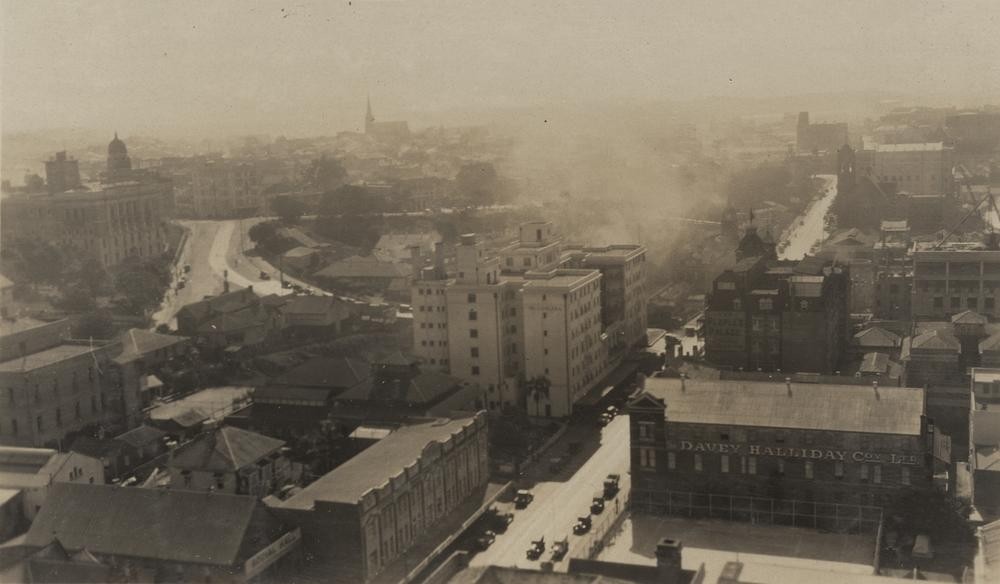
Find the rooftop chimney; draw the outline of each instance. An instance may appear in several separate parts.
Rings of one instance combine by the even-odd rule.
[[[656,563],[659,581],[665,584],[681,583],[682,567],[681,557],[682,553],[682,543],[678,540],[663,538],[658,543],[656,549]]]

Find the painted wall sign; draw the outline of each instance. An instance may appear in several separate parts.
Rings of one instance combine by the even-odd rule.
[[[917,455],[907,454],[885,453],[818,448],[776,447],[751,444],[722,443],[679,441],[677,449],[681,451],[706,452],[724,454],[760,456],[770,456],[816,460],[844,461],[914,465],[918,464]]]

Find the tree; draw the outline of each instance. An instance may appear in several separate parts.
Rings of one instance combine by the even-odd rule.
[[[112,317],[109,311],[105,310],[91,312],[83,316],[76,324],[73,331],[73,337],[80,339],[111,339],[114,335],[114,326]]]
[[[365,188],[354,185],[345,185],[335,190],[327,192],[322,197],[319,208],[319,216],[335,216],[340,215],[359,216],[380,213],[383,207],[377,198],[369,194]]]
[[[27,240],[20,240],[14,244],[18,267],[28,280],[34,284],[56,284],[61,281],[66,263],[64,255],[57,247],[47,242]]]
[[[64,289],[60,303],[60,307],[71,312],[88,312],[96,309],[96,301],[94,296],[91,291],[81,286],[72,286],[65,290]]]
[[[306,208],[304,203],[289,196],[278,196],[271,200],[271,209],[283,222],[290,223],[296,223],[305,212]]]
[[[91,296],[96,298],[104,289],[108,281],[109,277],[108,273],[96,259],[91,258],[84,261],[76,275],[76,278],[83,287],[88,291]]]
[[[157,307],[163,298],[164,288],[156,273],[143,269],[127,268],[117,274],[115,281],[116,291],[124,297],[126,306],[133,314],[145,316],[148,311]]]
[[[346,183],[348,179],[348,173],[339,160],[332,158],[327,158],[325,155],[313,162],[307,174],[309,183],[314,187],[324,191],[331,191],[340,187]]]
[[[541,416],[540,409],[540,403],[543,398],[547,400],[550,396],[551,382],[546,376],[543,375],[527,380],[525,384],[528,396],[533,399],[535,406],[535,416]]]
[[[249,229],[248,234],[251,240],[255,245],[263,247],[266,246],[278,238],[278,225],[272,221],[266,221],[255,224]]]

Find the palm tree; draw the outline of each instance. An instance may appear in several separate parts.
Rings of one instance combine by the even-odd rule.
[[[526,387],[529,395],[532,396],[536,407],[535,415],[540,417],[540,402],[543,397],[547,400],[550,394],[551,382],[546,376],[540,375],[526,381]]]

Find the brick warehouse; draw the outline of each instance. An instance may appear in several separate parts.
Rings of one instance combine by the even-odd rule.
[[[926,418],[924,390],[911,388],[817,384],[652,378],[629,405],[633,507],[654,511],[673,512],[672,506],[699,507],[699,500],[710,508],[715,495],[723,496],[723,504],[731,505],[732,498],[758,498],[784,509],[783,500],[878,510],[905,489],[931,489],[933,482],[933,424]]]

